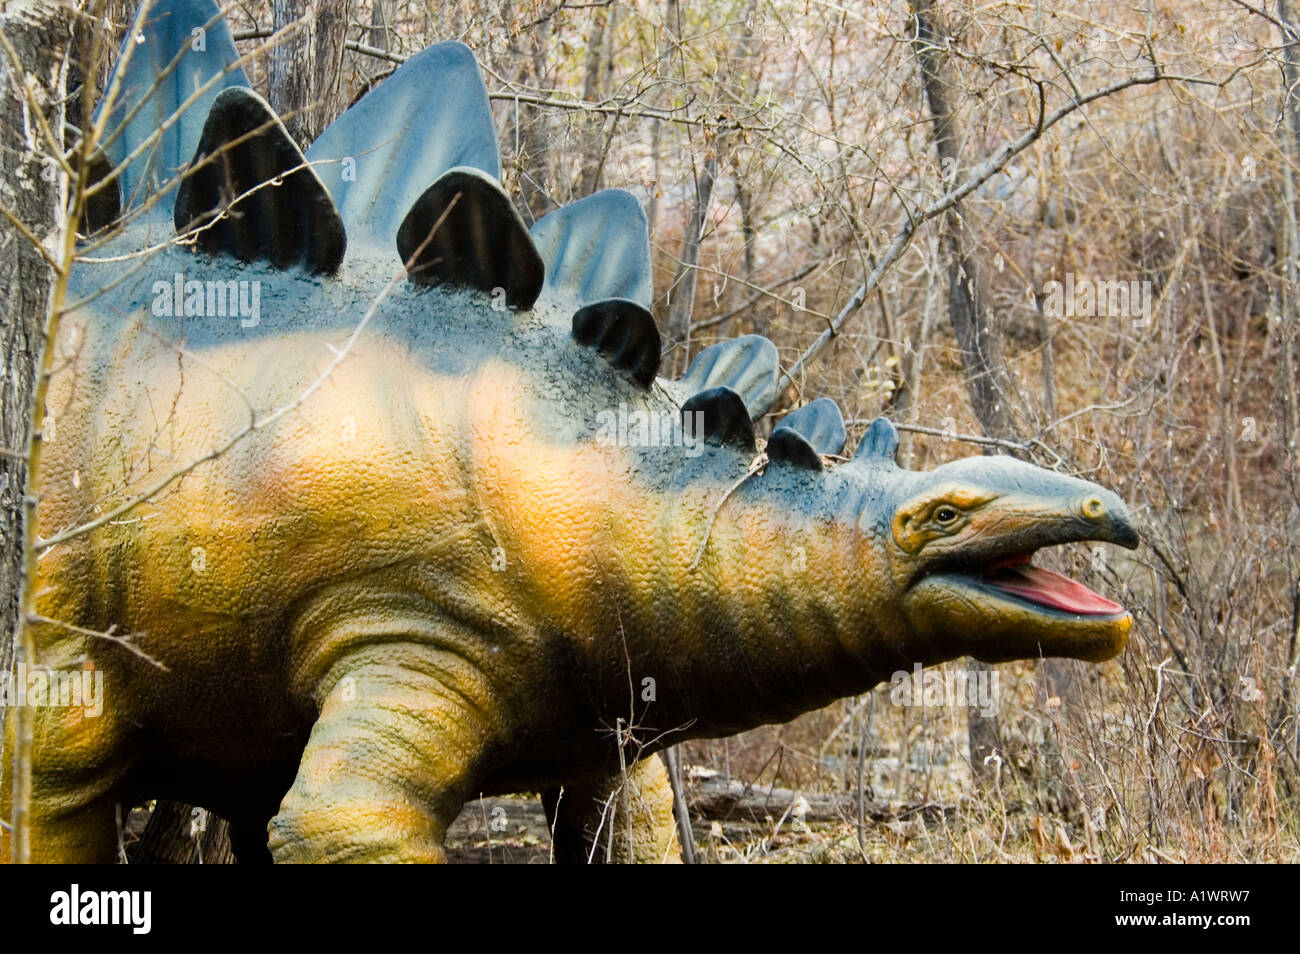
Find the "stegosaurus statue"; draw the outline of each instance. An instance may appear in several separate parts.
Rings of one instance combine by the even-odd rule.
[[[128,224],[76,266],[48,404],[55,426],[40,490],[40,548],[38,663],[60,677],[89,670],[103,677],[103,707],[38,706],[30,834],[36,859],[110,862],[118,851],[117,810],[160,797],[203,806],[228,819],[242,861],[439,861],[448,825],[471,796],[541,791],[560,859],[587,859],[601,830],[617,859],[658,861],[676,858],[671,792],[656,752],[686,739],[724,736],[868,691],[893,673],[969,655],[991,662],[1055,655],[1105,661],[1123,648],[1132,619],[1122,607],[1028,561],[1036,549],[1085,539],[1137,546],[1124,502],[1100,486],[1004,457],[970,457],[921,473],[898,467],[895,428],[880,418],[845,462],[846,424],[831,400],[809,402],[779,421],[760,452],[753,424],[779,400],[777,348],[752,334],[702,350],[680,380],[660,378],[646,219],[631,193],[603,190],[525,224],[499,183],[499,157],[485,87],[469,49],[445,42],[410,58],[302,152],[239,67],[235,46],[212,0],[157,0],[122,50],[113,78],[101,177],[90,225]]]

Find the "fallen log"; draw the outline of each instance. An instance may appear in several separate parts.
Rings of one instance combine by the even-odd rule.
[[[693,779],[686,790],[691,814],[707,821],[775,821],[784,815],[807,822],[849,821],[857,816],[857,798],[851,793],[827,793],[801,792],[793,789],[758,785],[719,776]],[[955,808],[934,803],[893,806],[871,800],[863,800],[863,817],[876,822],[898,821],[920,815],[928,821],[938,820]]]

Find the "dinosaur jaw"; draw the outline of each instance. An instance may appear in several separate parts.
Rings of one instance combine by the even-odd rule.
[[[960,644],[960,650],[990,663],[1042,656],[1062,656],[1100,662],[1113,657],[1124,648],[1133,618],[1121,605],[1099,595],[1082,583],[1032,564],[1033,551],[997,558],[981,565],[950,565],[927,574],[913,584],[907,599],[908,616],[921,633]]]

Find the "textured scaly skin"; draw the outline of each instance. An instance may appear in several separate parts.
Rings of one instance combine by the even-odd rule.
[[[1090,484],[1005,460],[974,459],[921,475],[869,460],[815,472],[771,465],[722,501],[749,461],[722,447],[692,459],[679,448],[626,448],[596,440],[596,413],[624,405],[675,414],[662,385],[643,393],[568,337],[568,312],[498,313],[484,295],[398,285],[342,362],[299,406],[110,524],[53,549],[41,560],[40,614],[86,629],[121,633],[165,670],[110,641],[47,625],[38,629],[40,663],[57,668],[91,665],[105,673],[107,705],[98,719],[72,709],[38,708],[33,846],[39,860],[111,860],[116,849],[115,808],[162,796],[200,804],[230,818],[245,845],[256,845],[268,817],[276,860],[439,860],[443,833],[465,799],[483,793],[596,787],[618,769],[617,719],[636,725],[630,760],[686,738],[722,735],[789,717],[872,687],[895,670],[970,654],[993,660],[1056,654],[1103,660],[1122,648],[1130,617],[1048,620],[1031,608],[981,610],[978,598],[908,585],[934,550],[1103,537],[1128,519],[1117,497]],[[40,512],[43,539],[96,516],[238,433],[251,418],[297,402],[335,358],[353,325],[330,317],[361,314],[378,276],[359,270],[330,285],[286,273],[268,282],[261,328],[241,329],[236,318],[187,319],[185,357],[177,359],[181,320],[149,316],[150,282],[184,268],[188,278],[231,277],[232,265],[176,252],[137,280],[139,309],[122,317],[83,312],[68,320],[51,405],[57,422]],[[934,539],[901,513],[956,489],[978,504],[961,536]],[[306,294],[309,308],[279,316],[275,303]],[[642,701],[645,678],[654,679],[654,702]],[[1090,500],[1105,516],[1080,517]]]
[[[415,56],[313,144],[317,170],[292,172],[305,159],[235,65],[235,44],[209,0],[159,0],[115,68],[120,139],[103,145],[123,170],[117,197],[137,213],[149,189],[159,208],[73,269],[70,295],[88,303],[65,317],[51,390],[37,534],[43,539],[38,592],[38,663],[59,670],[93,667],[104,675],[104,709],[37,707],[31,840],[38,860],[112,860],[117,850],[117,810],[157,797],[199,804],[228,817],[237,854],[288,861],[441,860],[444,831],[468,796],[541,790],[555,825],[557,858],[596,857],[598,830],[617,859],[659,861],[674,854],[670,792],[655,751],[684,739],[728,734],[865,691],[897,670],[971,654],[991,661],[1059,654],[1100,661],[1120,651],[1131,620],[1122,610],[1082,616],[1046,609],[989,584],[982,569],[1046,545],[1085,539],[1137,544],[1123,502],[1097,486],[1003,459],[965,460],[922,475],[897,468],[882,424],[853,462],[822,470],[811,442],[780,453],[745,480],[755,448],[622,447],[601,441],[601,416],[626,410],[674,420],[687,398],[705,405],[713,437],[743,398],[717,389],[735,383],[753,403],[737,413],[757,417],[771,400],[731,379],[645,384],[658,356],[644,218],[631,195],[573,204],[528,232],[493,176],[499,165],[486,93],[467,48],[440,45]],[[181,272],[188,281],[260,282],[260,319],[169,317],[158,297]],[[625,371],[579,341],[632,346]],[[175,228],[208,253],[264,260],[248,265],[167,244]],[[770,348],[740,369],[771,382]],[[192,49],[190,24],[212,26],[205,52]],[[186,180],[169,196],[165,180],[183,165]],[[485,291],[419,288],[437,280]],[[217,81],[200,110],[187,102]],[[0,811],[12,809],[6,771]]]

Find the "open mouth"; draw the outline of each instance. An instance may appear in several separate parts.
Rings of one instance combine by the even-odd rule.
[[[1093,616],[1112,615],[1125,612],[1121,605],[1103,597],[1082,583],[1060,574],[1031,564],[1032,552],[1025,552],[1000,559],[982,569],[979,578],[986,586],[1041,607],[1078,615]]]
[[[1084,515],[1082,506],[1058,513],[1006,508],[956,539],[947,540],[917,567],[904,608],[911,626],[949,654],[967,653],[987,662],[1055,656],[1102,662],[1115,657],[1124,647],[1134,622],[1131,612],[1075,579],[1033,564],[1034,555],[1045,549],[1079,543],[1107,543],[1134,550],[1139,544],[1139,536],[1123,503],[1094,491],[1085,503],[1099,503]]]

